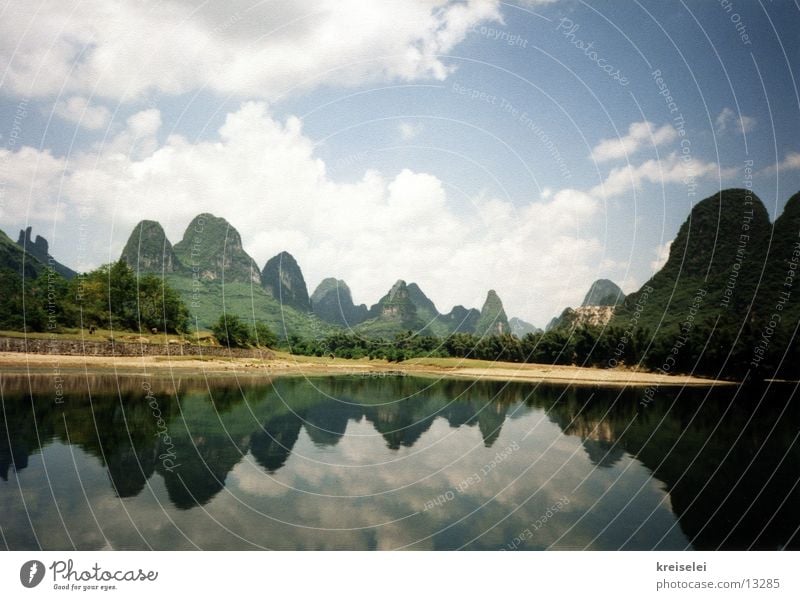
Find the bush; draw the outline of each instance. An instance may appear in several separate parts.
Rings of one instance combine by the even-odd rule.
[[[278,337],[265,323],[257,322],[255,326],[253,335],[250,341],[255,345],[265,347],[274,348],[278,345]]]
[[[214,336],[221,345],[233,348],[247,347],[251,341],[250,327],[236,315],[227,315],[223,314],[219,318],[210,328]]]

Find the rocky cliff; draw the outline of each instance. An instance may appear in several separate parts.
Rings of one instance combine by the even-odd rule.
[[[297,262],[292,255],[284,251],[273,257],[266,263],[261,273],[261,284],[271,295],[283,305],[287,305],[304,312],[311,311],[311,304],[303,274]]]

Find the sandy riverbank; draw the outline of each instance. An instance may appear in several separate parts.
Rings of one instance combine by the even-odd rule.
[[[0,352],[0,372],[17,374],[84,373],[135,375],[139,374],[160,375],[176,374],[184,376],[194,373],[204,376],[258,375],[273,376],[369,375],[410,375],[436,377],[451,377],[503,381],[547,382],[578,385],[638,386],[703,386],[729,384],[725,382],[682,375],[668,376],[652,373],[621,369],[605,369],[482,361],[466,359],[413,359],[399,364],[378,360],[353,360],[295,356],[282,353],[271,359],[235,358],[231,359],[157,356],[132,357],[72,356]]]

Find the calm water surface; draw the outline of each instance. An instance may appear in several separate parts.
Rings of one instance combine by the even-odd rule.
[[[660,390],[652,402],[642,406],[642,391],[389,377],[279,378],[271,382],[182,380],[74,376],[65,379],[63,397],[54,393],[53,379],[3,375],[0,423],[0,547],[11,549],[540,549],[768,549],[800,546],[800,483],[799,412],[794,387],[774,387],[770,390]]]

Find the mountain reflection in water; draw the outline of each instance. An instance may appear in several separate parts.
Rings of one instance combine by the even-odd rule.
[[[6,549],[353,548],[506,549],[527,530],[520,548],[663,549],[798,548],[800,461],[797,406],[790,387],[773,387],[766,392],[729,387],[706,390],[662,390],[648,406],[641,406],[642,391],[395,377],[280,378],[266,383],[228,381],[207,389],[204,382],[146,380],[153,391],[148,400],[141,378],[67,378],[64,403],[56,403],[48,379],[2,377],[3,412],[0,416],[0,528]]]

